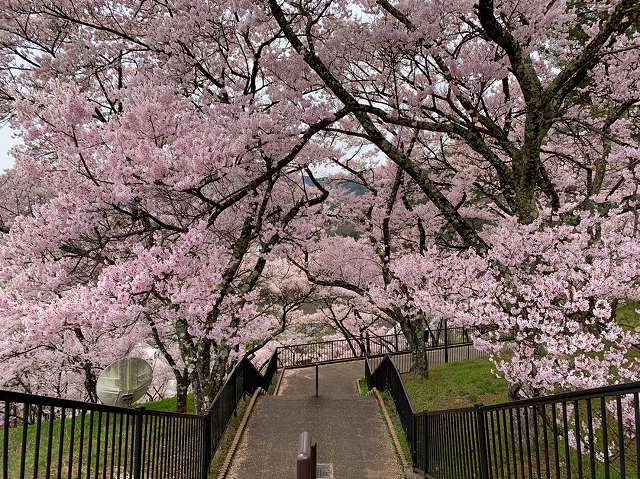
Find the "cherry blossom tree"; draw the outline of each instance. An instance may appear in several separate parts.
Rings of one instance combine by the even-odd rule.
[[[233,362],[249,345],[260,344],[279,330],[295,307],[288,303],[264,305],[260,298],[280,272],[268,264],[274,248],[285,238],[288,225],[304,209],[317,207],[327,196],[320,183],[303,184],[302,177],[314,178],[307,166],[314,157],[340,153],[330,144],[310,139],[342,115],[312,105],[312,94],[304,86],[288,87],[288,61],[280,57],[279,30],[260,13],[244,6],[188,4],[131,6],[97,2],[78,8],[70,2],[8,2],[2,3],[3,67],[3,110],[24,139],[13,174],[32,187],[46,183],[52,196],[14,220],[2,244],[0,281],[8,298],[2,318],[19,323],[44,321],[53,330],[67,331],[86,324],[98,335],[112,329],[123,333],[132,326],[153,339],[176,375],[181,394],[191,384],[199,412],[208,406]]]
[[[364,289],[367,296],[379,291],[378,303],[399,306],[405,298],[423,314],[439,313],[475,328],[493,349],[500,368],[513,382],[525,385],[527,395],[558,387],[579,387],[579,377],[592,367],[593,381],[584,380],[580,386],[630,378],[625,372],[615,371],[638,333],[619,330],[613,314],[617,300],[636,300],[637,271],[638,143],[638,3],[630,1],[592,2],[495,2],[491,0],[440,2],[320,2],[309,4],[271,0],[268,6],[290,44],[315,76],[319,95],[352,111],[331,130],[354,143],[372,146],[420,189],[419,203],[430,204],[411,240],[424,244],[423,250],[403,257],[403,246],[390,251],[401,262],[389,261],[390,282],[372,281]],[[618,284],[594,289],[591,275],[602,278],[621,274]],[[564,345],[577,335],[584,335],[580,348],[564,350],[550,339],[555,334]],[[514,264],[503,248],[515,241],[526,255]],[[375,244],[384,251],[384,219],[380,219]],[[597,368],[580,363],[598,350]],[[529,302],[533,291],[547,302]],[[375,264],[374,247],[364,262]],[[573,301],[574,290],[582,297],[579,308]],[[572,250],[571,263],[561,256]],[[571,324],[568,329],[558,328],[558,322]],[[385,270],[374,266],[378,278]],[[588,273],[570,273],[571,267]],[[511,327],[501,320],[508,315]],[[597,261],[606,252],[608,260]]]
[[[577,143],[571,127],[594,131],[608,152],[612,128],[638,101],[632,87],[638,82],[637,61],[638,35],[636,28],[639,7],[635,1],[590,2],[542,4],[505,1],[496,6],[493,0],[440,2],[407,2],[397,5],[381,0],[374,4],[353,2],[348,7],[325,1],[310,5],[269,0],[270,10],[293,48],[316,75],[318,86],[328,98],[335,98],[353,113],[342,132],[364,137],[408,173],[451,225],[464,244],[482,253],[489,247],[441,188],[436,177],[420,164],[421,150],[412,155],[405,150],[412,138],[433,148],[434,140],[459,143],[486,168],[485,187],[479,191],[506,213],[530,224],[538,215],[540,201],[556,212],[562,207],[557,178],[551,176],[552,145]],[[603,170],[592,163],[582,164],[591,174],[591,195],[597,194]]]
[[[413,353],[414,372],[425,377],[428,369],[425,339],[425,334],[439,326],[439,321],[431,314],[415,307],[411,291],[407,288],[398,288],[398,279],[393,268],[397,261],[408,255],[425,255],[429,241],[434,241],[438,226],[446,225],[437,219],[437,210],[424,203],[421,192],[402,170],[392,163],[375,166],[362,161],[362,154],[356,159],[334,161],[344,172],[332,176],[328,188],[330,199],[313,220],[306,223],[289,254],[290,261],[304,272],[309,280],[320,288],[320,294],[330,298],[330,303],[320,300],[321,312],[347,337],[354,336],[353,331],[363,334],[365,330],[385,324],[389,327],[399,326]]]
[[[50,310],[60,317],[40,319],[63,325],[85,323],[99,332],[143,326],[195,392],[200,411],[210,400],[235,357],[281,332],[289,314],[297,317],[310,286],[297,285],[285,303],[269,306],[270,281],[290,274],[280,261],[285,256],[313,285],[348,296],[345,307],[400,323],[412,346],[419,374],[423,372],[421,331],[442,316],[473,327],[479,340],[492,350],[498,368],[529,395],[548,388],[568,369],[566,387],[580,385],[581,357],[599,361],[597,380],[631,377],[623,371],[605,372],[636,343],[635,332],[615,328],[615,302],[635,299],[638,215],[638,20],[640,8],[635,0],[532,2],[505,0],[297,2],[138,2],[5,0],[0,4],[0,111],[23,136],[15,173],[30,191],[46,184],[44,201],[13,218],[0,248],[5,317],[30,318],[33,311]],[[340,194],[313,175],[330,163],[368,192],[340,212]],[[355,239],[333,234],[347,221],[355,225]],[[584,340],[578,350],[561,350],[574,335]],[[82,314],[71,313],[66,302],[82,304]],[[596,277],[608,286],[595,288]]]

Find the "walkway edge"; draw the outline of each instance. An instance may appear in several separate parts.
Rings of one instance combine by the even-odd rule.
[[[396,454],[400,461],[405,477],[413,471],[413,467],[407,461],[403,452],[392,421],[385,404],[378,390],[374,387],[371,391],[375,397],[383,414],[384,420],[393,443]]]
[[[217,479],[225,479],[227,475],[236,452],[241,440],[258,397],[260,395],[264,394],[265,392],[262,388],[258,388],[254,393],[246,409],[240,424],[237,430],[232,443],[228,451],[224,461]]]
[[[278,396],[279,394],[280,387],[287,368],[285,368],[287,367],[283,368],[279,377],[273,393],[273,396]]]

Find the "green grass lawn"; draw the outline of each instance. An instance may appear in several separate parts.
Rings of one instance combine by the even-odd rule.
[[[410,397],[417,412],[428,410],[437,410],[468,407],[478,403],[491,404],[508,401],[507,382],[497,377],[491,372],[492,364],[486,359],[475,360],[448,364],[430,369],[428,379],[418,379],[411,373],[403,375],[403,379],[406,390]]]
[[[358,381],[358,388],[360,396],[365,396],[368,394],[369,390],[367,382],[365,378],[360,378]]]
[[[638,312],[640,309],[640,303],[631,302],[619,305],[616,311],[616,318],[619,324],[623,326],[623,327],[632,328],[640,327],[640,313]]]
[[[175,412],[177,404],[175,397],[171,397],[160,400],[147,402],[141,405],[146,409],[156,411],[171,412]],[[192,394],[187,394],[187,413],[195,414],[195,407],[194,398]]]

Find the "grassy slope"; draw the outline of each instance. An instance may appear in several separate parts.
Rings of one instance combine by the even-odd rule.
[[[507,401],[507,383],[502,379],[496,378],[491,371],[492,365],[487,359],[477,360],[450,364],[430,369],[428,379],[417,380],[412,374],[406,374],[403,378],[407,392],[411,398],[417,411],[448,409],[472,406],[477,403],[492,404]]]
[[[405,387],[412,400],[417,411],[447,409],[465,407],[480,402],[487,404],[507,401],[507,385],[505,381],[496,378],[491,372],[491,364],[486,359],[468,362],[451,364],[430,370],[430,378],[426,380],[417,380],[411,375],[404,375]],[[529,449],[517,441],[513,444],[509,435],[501,434],[503,449],[498,454],[498,458],[502,455],[504,463],[513,462],[512,455],[527,457],[531,453],[533,475],[537,474],[536,451],[539,451],[540,471],[542,477],[551,477],[559,464],[559,477],[564,479],[570,477],[567,467],[569,462],[572,466],[574,476],[579,461],[584,471],[589,471],[589,456],[584,452],[580,457],[571,446],[567,457],[566,448],[563,435],[555,438],[551,426],[547,428],[548,454],[544,453],[544,442],[542,438],[545,427],[542,422],[538,424],[540,439],[539,449]],[[618,468],[619,460],[617,455],[613,453],[611,470],[607,473],[601,459],[594,462],[595,471],[594,479],[622,479]],[[633,467],[635,473],[635,461],[636,453],[634,444],[628,443],[626,447],[627,467]],[[405,435],[401,428],[397,414],[393,414],[393,419],[404,449],[407,448]],[[385,400],[390,411],[394,411],[392,399],[386,394]],[[610,437],[608,442],[613,449],[617,449],[617,439]],[[629,308],[632,320],[639,320],[634,308]],[[585,423],[584,406],[581,402],[581,424]],[[549,407],[546,411],[548,424],[552,424]],[[601,433],[596,429],[596,441],[601,441]],[[610,415],[608,423],[614,424],[616,418]],[[597,411],[599,404],[596,400],[593,404],[593,410]],[[557,460],[554,453],[556,443],[559,455]],[[454,448],[452,443],[445,446]],[[550,469],[547,473],[547,461]],[[602,447],[596,447],[597,452]]]
[[[155,411],[172,412],[176,412],[176,398],[172,397],[156,401],[148,402],[143,405],[146,409]],[[195,415],[195,405],[193,395],[189,394],[187,397],[187,412]]]
[[[631,302],[633,303],[628,303],[619,305],[616,311],[616,315],[618,323],[625,327],[634,328],[640,326],[640,307],[640,303],[635,303]]]
[[[454,363],[430,370],[430,379],[417,381],[410,375],[404,375],[405,386],[417,410],[431,410],[464,407],[480,402],[487,404],[507,401],[507,383],[494,377],[491,371],[491,364],[486,360],[477,360],[464,363]],[[541,477],[554,477],[556,461],[559,463],[560,478],[567,479],[568,475],[564,437],[554,438],[552,427],[547,430],[549,455],[545,455],[543,447],[543,425],[539,424],[539,455]],[[531,454],[533,475],[537,475],[536,450],[528,448],[518,442],[512,443],[510,436],[502,434],[501,448],[498,458],[501,454],[505,465],[508,461],[513,464],[512,454],[527,456]],[[389,411],[406,458],[411,461],[410,448],[391,397],[387,392],[383,392],[382,396]],[[621,479],[621,475],[615,470],[616,462],[614,457],[612,470],[608,474],[604,472],[604,464],[598,460],[595,461],[595,479]],[[579,458],[574,449],[570,449],[569,460],[575,472],[578,462],[582,462],[583,470],[588,471],[589,467],[588,455],[584,454]],[[634,464],[635,449],[627,443],[627,465]],[[554,452],[557,442],[560,460],[555,459]],[[444,446],[454,449],[455,438]],[[443,471],[447,470],[447,466],[442,463]],[[616,418],[610,417],[610,423],[614,422]],[[598,405],[594,404],[593,409],[597,410]],[[610,443],[615,442],[615,438],[610,439]],[[549,470],[545,469],[548,460]],[[493,471],[497,478],[499,472]],[[550,414],[548,407],[545,414]],[[491,448],[490,453],[494,455]]]
[[[406,389],[417,411],[464,407],[479,402],[488,404],[505,401],[507,397],[507,385],[505,381],[496,378],[491,372],[491,363],[486,360],[477,360],[461,363],[453,363],[429,370],[429,379],[423,380],[418,380],[411,374],[402,375]],[[411,462],[410,446],[396,410],[394,402],[388,392],[381,392],[382,397],[389,412],[406,459]],[[366,387],[361,384],[361,394]]]
[[[412,460],[411,453],[411,448],[396,409],[395,402],[388,392],[385,391],[380,393],[384,402],[392,422],[402,450],[403,455],[408,463],[411,464]]]

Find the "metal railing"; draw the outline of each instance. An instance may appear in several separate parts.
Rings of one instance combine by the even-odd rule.
[[[278,367],[294,368],[322,364],[363,359],[366,356],[373,357],[405,352],[409,350],[409,344],[404,335],[398,333],[378,336],[367,332],[363,335],[350,337],[346,339],[282,346],[278,347]],[[425,331],[424,340],[427,349],[433,349],[442,348],[445,363],[450,361],[449,355],[460,345],[472,345],[469,333],[466,328],[457,328],[438,329]]]
[[[365,377],[369,389],[375,388],[381,391],[385,391],[389,393],[393,401],[402,426],[411,449],[412,459],[415,464],[415,411],[410,398],[406,391],[399,371],[389,355],[386,355],[375,369],[371,367],[369,358],[365,358]]]
[[[427,348],[425,352],[428,368],[437,367],[449,363],[479,359],[489,357],[486,352],[477,349],[470,343],[449,346],[446,348],[442,346],[431,347]],[[388,354],[400,373],[404,374],[412,371],[413,367],[413,357],[410,351],[391,353]],[[368,357],[369,365],[373,371],[383,360],[385,356]]]
[[[599,478],[640,477],[640,406],[639,401],[640,383],[630,383],[495,405],[478,407],[478,414],[482,414],[486,441],[486,464],[484,477],[498,477],[502,475],[524,478],[542,476]]]
[[[277,350],[272,356],[261,374],[245,356],[235,366],[204,416],[115,407],[0,390],[0,479],[44,478],[49,479],[202,479],[208,476],[209,465],[230,420],[236,412],[240,401],[259,387],[268,388],[277,369]]]
[[[259,372],[250,360],[244,357],[235,366],[227,378],[224,385],[218,392],[204,418],[204,435],[205,441],[203,446],[202,469],[206,472],[215,452],[219,446],[230,419],[235,415],[239,404],[246,396],[253,394],[257,388],[261,387],[267,391],[277,368],[277,351],[275,351],[264,369],[264,376]]]
[[[414,468],[431,479],[508,479],[573,478],[606,479],[640,477],[640,383],[624,384],[487,406],[479,404],[471,408],[416,413],[402,382],[401,374],[389,355],[373,370],[369,358],[365,362],[365,374],[369,387],[388,391],[395,404],[403,428],[410,446]]]
[[[199,479],[201,475],[204,418],[194,415],[121,408],[6,391],[0,391],[0,401],[2,413],[2,426],[0,444],[2,459],[1,478],[6,479],[41,478],[157,478],[172,477],[188,479]],[[20,417],[12,417],[11,412],[18,413]]]

